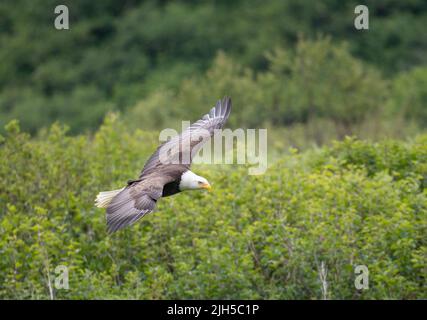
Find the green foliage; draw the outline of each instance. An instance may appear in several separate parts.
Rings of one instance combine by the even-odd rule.
[[[299,41],[294,52],[289,52],[279,49],[269,56],[271,61],[270,71],[261,77],[267,83],[264,88],[274,88],[273,94],[268,94],[273,103],[270,113],[275,115],[272,123],[278,125],[295,122],[305,122],[309,119],[317,117],[329,119],[346,127],[359,123],[367,117],[378,113],[387,96],[386,83],[377,71],[364,64],[350,55],[344,46],[333,46],[328,39],[316,41]]]
[[[424,127],[427,127],[427,67],[418,67],[409,72],[400,75],[394,80],[393,84],[392,93],[393,97],[390,102],[392,111],[396,114],[400,115],[407,119],[415,121]]]
[[[35,139],[20,131],[17,121],[9,124],[0,146],[0,284],[0,298],[49,298],[48,283],[55,276],[54,270],[57,265],[69,266],[70,290],[54,290],[55,298],[127,298],[131,299],[190,298],[322,299],[319,271],[322,262],[327,270],[328,291],[325,297],[334,299],[423,298],[427,295],[426,279],[427,251],[426,247],[427,195],[425,190],[427,145],[427,136],[421,136],[413,142],[384,141],[376,144],[352,139],[348,139],[331,147],[300,154],[294,151],[271,166],[264,176],[248,176],[246,167],[225,166],[219,170],[209,166],[198,166],[193,169],[210,180],[214,188],[212,193],[190,192],[159,200],[158,209],[136,225],[111,236],[106,235],[104,211],[93,207],[93,200],[99,191],[117,188],[138,174],[138,170],[157,144],[154,134],[138,130],[130,134],[115,115],[109,115],[95,136],[67,136],[65,128],[55,125]],[[355,265],[367,265],[370,272],[369,290],[360,291],[354,288]]]
[[[231,58],[222,53],[218,55],[211,67],[204,76],[194,77],[183,82],[176,92],[169,92],[165,94],[163,90],[156,92],[140,102],[129,114],[128,122],[138,127],[147,116],[153,117],[153,123],[147,122],[153,128],[163,127],[172,123],[176,119],[196,119],[205,112],[206,106],[211,104],[220,96],[226,94],[233,97],[233,112],[230,120],[232,125],[248,127],[255,127],[269,123],[277,127],[297,123],[305,123],[312,119],[327,119],[341,128],[341,133],[350,133],[353,126],[359,124],[368,117],[379,117],[388,92],[387,83],[378,73],[350,55],[344,46],[333,46],[328,38],[315,41],[300,40],[294,50],[278,49],[267,55],[269,62],[265,71],[256,74],[253,70],[246,68]]]
[[[421,191],[427,186],[427,150],[425,147],[427,144],[426,136],[421,136],[416,139],[414,143],[409,146],[392,140],[379,143],[372,143],[365,141],[360,141],[347,137],[343,142],[335,144],[324,156],[339,160],[341,165],[346,167],[351,166],[362,167],[367,170],[367,174],[371,176],[383,171],[385,171],[396,180],[411,178],[417,180],[420,187]]]
[[[320,34],[330,36],[335,44],[345,40],[348,44],[348,52],[337,48],[324,49],[325,43],[318,43],[319,53],[300,45],[298,49],[304,56],[290,59],[297,65],[287,65],[293,79],[288,87],[286,83],[269,83],[277,90],[276,95],[284,99],[279,91],[285,86],[286,101],[292,104],[285,109],[292,114],[284,114],[285,108],[279,104],[279,120],[306,117],[313,105],[314,97],[316,110],[327,116],[337,109],[340,120],[348,115],[342,110],[342,102],[358,109],[352,109],[345,124],[366,115],[384,97],[383,84],[374,68],[391,77],[396,73],[426,64],[427,38],[424,31],[427,14],[427,6],[424,0],[400,1],[391,0],[368,1],[371,27],[368,32],[354,30],[355,7],[360,1],[328,0],[314,3],[310,0],[244,0],[223,1],[107,0],[90,2],[82,0],[31,0],[3,0],[0,4],[0,127],[12,119],[20,119],[23,129],[32,133],[58,120],[67,123],[74,134],[97,128],[106,112],[113,110],[122,111],[161,88],[176,89],[187,77],[201,74],[208,69],[219,50],[225,52],[233,61],[237,61],[253,75],[264,72],[270,63],[264,54],[278,47],[289,49],[296,45],[301,34],[312,40]],[[54,28],[54,7],[59,4],[68,5],[70,13],[70,30],[59,31]],[[262,119],[274,122],[276,118],[275,110],[263,110]],[[254,122],[259,112],[251,111],[248,121]],[[338,88],[336,95],[330,87],[334,80]],[[311,94],[305,95],[304,80]],[[257,89],[258,98],[265,95]],[[276,54],[276,61],[281,55],[280,49]],[[371,97],[376,88],[378,97]],[[301,69],[308,65],[310,70]],[[249,100],[239,96],[242,101]]]

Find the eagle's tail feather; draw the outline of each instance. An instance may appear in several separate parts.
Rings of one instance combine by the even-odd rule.
[[[121,188],[121,189],[114,190],[101,192],[98,194],[95,200],[95,206],[99,208],[106,208],[111,202],[114,197],[124,189],[125,188]]]

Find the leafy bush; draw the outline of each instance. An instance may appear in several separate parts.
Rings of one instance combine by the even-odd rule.
[[[413,120],[423,127],[427,127],[427,67],[420,67],[414,69],[409,72],[401,74],[394,80],[392,90],[392,97],[390,101],[392,112],[396,115],[400,115],[409,120]]]
[[[411,178],[415,179],[419,185],[421,191],[426,187],[427,179],[427,150],[425,147],[427,144],[426,136],[419,136],[412,145],[406,145],[392,140],[379,143],[373,143],[365,141],[360,141],[347,137],[342,143],[337,143],[324,154],[325,157],[331,157],[338,160],[343,167],[350,167],[365,168],[368,175],[372,176],[383,171],[384,171],[396,180]],[[328,162],[320,162],[323,165]]]
[[[164,94],[162,90],[142,100],[129,114],[129,122],[138,125],[149,115],[154,114],[154,121],[146,124],[155,127],[170,125],[173,119],[194,119],[203,114],[207,105],[225,93],[233,97],[235,111],[232,115],[231,122],[240,126],[255,127],[267,123],[278,127],[295,123],[304,123],[313,118],[328,119],[340,127],[342,135],[351,132],[352,127],[360,123],[368,117],[379,117],[387,95],[387,82],[381,78],[380,74],[362,63],[350,55],[344,46],[333,45],[328,38],[314,41],[301,40],[297,45],[295,50],[278,49],[268,55],[269,63],[266,71],[257,73],[243,66],[223,53],[219,54],[211,67],[204,76],[194,77],[185,81],[177,91]]]
[[[0,278],[0,298],[49,298],[49,283],[53,282],[54,270],[57,265],[69,266],[70,290],[53,290],[55,298],[128,298],[132,299],[189,298],[216,298],[309,299],[332,298],[338,299],[425,298],[427,294],[426,279],[427,251],[426,247],[427,195],[425,191],[427,136],[410,143],[391,141],[376,144],[350,139],[331,147],[299,154],[294,153],[271,165],[266,175],[248,177],[246,167],[224,166],[220,171],[207,165],[193,168],[212,182],[214,189],[213,193],[191,192],[160,200],[157,212],[151,214],[136,225],[111,236],[106,235],[104,211],[93,207],[93,201],[97,192],[120,187],[130,178],[134,178],[157,143],[154,134],[138,130],[130,134],[114,115],[110,115],[95,136],[67,137],[65,128],[55,125],[35,140],[20,131],[16,122],[9,123],[0,144]],[[369,289],[361,291],[354,288],[355,265],[367,265],[370,273]],[[327,271],[328,292],[322,292],[319,275],[322,264]]]

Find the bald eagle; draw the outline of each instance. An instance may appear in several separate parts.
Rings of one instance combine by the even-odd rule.
[[[127,185],[123,188],[116,190],[101,192],[96,196],[95,205],[100,208],[106,208],[107,231],[111,233],[133,224],[154,209],[158,199],[176,194],[186,190],[211,189],[209,182],[203,177],[197,175],[189,170],[192,160],[204,143],[214,135],[216,129],[222,129],[231,111],[231,98],[225,97],[218,101],[208,114],[204,115],[201,119],[194,123],[180,134],[161,144],[148,160],[137,179],[128,181]],[[186,162],[186,154],[189,155]]]

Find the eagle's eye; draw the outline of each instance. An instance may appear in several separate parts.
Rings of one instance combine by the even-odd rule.
[[[202,181],[198,181],[198,185],[202,185],[204,183]]]

